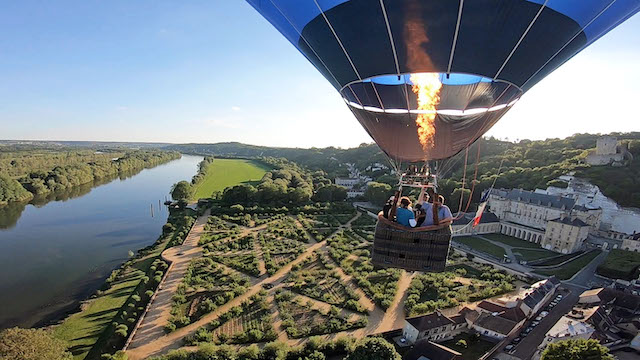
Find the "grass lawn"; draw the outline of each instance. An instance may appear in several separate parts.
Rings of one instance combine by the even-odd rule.
[[[213,192],[221,191],[230,186],[245,182],[252,182],[261,180],[264,174],[271,169],[266,166],[254,161],[241,159],[215,159],[207,170],[207,174],[203,181],[195,188],[193,199],[206,198],[210,197]]]
[[[529,261],[537,260],[552,257],[559,254],[545,249],[512,249],[513,253],[520,259],[524,260]]]
[[[113,286],[102,295],[91,301],[85,310],[74,314],[69,317],[59,326],[55,328],[54,333],[55,337],[67,341],[70,350],[74,356],[74,359],[84,359],[88,353],[98,340],[105,329],[111,322],[121,308],[138,285],[145,272],[136,269],[128,274],[125,278],[113,284]]]
[[[534,272],[542,275],[549,276],[555,275],[558,279],[563,280],[569,279],[579,271],[585,267],[602,252],[596,250],[584,254],[561,267],[557,269],[549,270],[539,270]]]
[[[514,247],[525,248],[532,248],[537,249],[541,248],[539,244],[520,239],[502,234],[487,234],[482,236],[494,241],[500,242],[507,245]]]
[[[162,253],[172,236],[167,236],[164,242],[153,251],[133,264],[129,273],[122,278],[112,283],[111,287],[100,296],[91,300],[83,310],[70,316],[61,324],[54,328],[54,337],[67,341],[69,348],[75,359],[84,359],[95,345],[102,346],[106,339],[99,339],[102,334],[134,291],[140,282],[142,277],[148,272],[154,260]]]
[[[465,333],[461,333],[454,338],[450,340],[441,343],[441,345],[445,346],[462,354],[462,360],[476,360],[480,358],[496,344],[482,339],[476,339],[470,334]],[[459,340],[465,340],[467,343],[467,347],[460,346],[456,345]]]
[[[604,261],[597,269],[598,274],[611,278],[618,278],[626,280],[632,280],[635,276],[637,269],[640,265],[640,253],[632,252],[619,249],[612,249]]]
[[[501,247],[493,244],[485,240],[475,237],[462,236],[453,238],[453,241],[463,244],[472,248],[475,250],[483,252],[493,256],[499,259],[503,258],[505,254],[505,250]]]

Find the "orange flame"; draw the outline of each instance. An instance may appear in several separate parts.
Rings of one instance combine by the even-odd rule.
[[[417,131],[419,140],[424,150],[428,150],[434,146],[436,107],[440,101],[440,92],[442,85],[439,79],[439,75],[434,73],[419,73],[410,75],[410,81],[413,83],[412,90],[417,96],[418,109],[427,113],[420,113],[416,119]]]

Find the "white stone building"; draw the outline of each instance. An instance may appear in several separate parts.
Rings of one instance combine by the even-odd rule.
[[[596,166],[603,165],[622,166],[625,164],[625,160],[632,160],[632,157],[625,145],[619,144],[616,137],[608,136],[603,136],[598,139],[596,145],[596,149],[587,155],[585,160],[588,164]]]
[[[543,248],[564,254],[576,252],[583,248],[589,233],[590,226],[581,220],[576,218],[572,219],[566,216],[565,218],[549,221],[546,228],[545,235],[540,243]]]

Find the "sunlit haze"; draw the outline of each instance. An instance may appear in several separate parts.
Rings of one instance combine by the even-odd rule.
[[[336,146],[348,147],[371,141],[335,90],[290,43],[244,1],[62,1],[48,2],[24,0],[1,3],[0,12],[0,139],[127,141],[169,142],[175,143],[236,141],[258,145],[312,147]],[[637,108],[640,97],[640,17],[635,16],[592,45],[528,92],[487,135],[511,139],[563,137],[579,132],[602,133],[639,130]]]

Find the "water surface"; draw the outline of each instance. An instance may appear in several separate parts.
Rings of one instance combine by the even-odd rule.
[[[113,269],[126,260],[129,250],[135,251],[155,242],[167,217],[167,209],[158,204],[168,198],[171,185],[180,180],[189,180],[196,172],[202,157],[185,155],[180,159],[131,175],[124,175],[112,181],[107,180],[78,187],[66,192],[52,195],[45,199],[36,199],[31,204],[0,207],[0,329],[17,325],[25,327],[43,324],[60,317],[66,311],[73,310],[81,300],[93,293]]]

